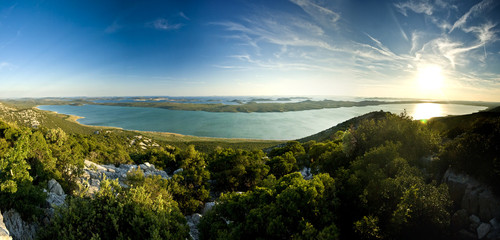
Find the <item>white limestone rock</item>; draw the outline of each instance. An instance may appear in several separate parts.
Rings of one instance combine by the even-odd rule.
[[[34,224],[30,224],[28,223],[23,221],[20,216],[19,213],[12,209],[3,214],[5,225],[13,239],[15,239],[30,240],[35,239],[37,226]]]
[[[0,211],[0,240],[12,240],[12,237],[11,237],[9,232],[7,228],[4,223],[3,217]]]

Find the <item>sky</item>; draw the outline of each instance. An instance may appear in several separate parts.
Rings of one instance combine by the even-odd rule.
[[[457,0],[271,0],[142,1],[120,0],[112,1],[74,0],[19,1],[1,0],[0,5],[0,98],[31,97],[94,96],[217,96],[312,95],[413,98],[460,100],[500,101],[500,0],[467,1]]]

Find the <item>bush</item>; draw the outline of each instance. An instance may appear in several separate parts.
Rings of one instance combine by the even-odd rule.
[[[211,178],[214,182],[212,189],[219,192],[228,191],[246,191],[260,184],[269,171],[269,168],[266,164],[266,159],[264,153],[261,151],[253,151],[253,152],[242,150],[224,149],[218,148],[212,155],[209,161],[208,169],[210,170]]]
[[[189,231],[184,217],[181,213],[175,201],[165,192],[159,194],[151,191],[154,188],[143,186],[138,186],[127,189],[123,189],[116,181],[102,180],[100,192],[96,193],[95,198],[83,197],[70,197],[66,205],[58,208],[50,225],[42,229],[38,236],[41,239],[186,239]],[[150,180],[149,184],[155,182]]]
[[[316,175],[312,180],[304,180],[299,173],[292,173],[281,178],[271,187],[258,187],[254,190],[243,193],[237,193],[223,194],[213,211],[203,217],[200,223],[199,228],[202,239],[309,239],[313,238],[326,239],[338,239],[338,231],[334,223],[336,219],[335,213],[338,203],[335,194],[335,187],[334,180],[327,174]]]

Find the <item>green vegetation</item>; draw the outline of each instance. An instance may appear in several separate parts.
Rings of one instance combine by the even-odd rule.
[[[158,191],[146,182],[141,185],[125,189],[119,185],[117,181],[103,180],[100,189],[93,198],[87,196],[82,192],[67,200],[67,206],[58,208],[50,225],[42,230],[37,236],[41,239],[184,239],[188,237],[188,229],[186,221],[172,197],[166,190]]]
[[[327,239],[337,239],[339,235],[335,222],[338,200],[335,195],[335,181],[327,174],[316,175],[312,180],[304,180],[299,173],[292,173],[276,181],[268,181],[267,185],[245,193],[239,193],[235,192],[222,195],[219,199],[219,203],[213,211],[203,217],[199,227],[202,239]]]
[[[360,106],[369,106],[385,104],[396,104],[419,103],[423,102],[418,100],[406,101],[362,101],[358,102],[354,101],[344,101],[326,100],[318,101],[307,100],[299,102],[280,103],[268,102],[264,103],[250,102],[243,104],[234,105],[218,104],[203,104],[187,103],[165,102],[122,102],[100,103],[93,103],[93,104],[113,106],[138,107],[148,107],[161,108],[173,110],[202,111],[213,112],[281,112],[298,111],[318,109],[347,107]],[[497,106],[493,103],[477,102],[465,102],[461,101],[455,103],[459,104],[483,106]],[[437,103],[445,103],[443,102],[434,102]]]
[[[51,222],[38,233],[39,239],[187,239],[189,228],[184,216],[201,211],[206,201],[216,201],[215,207],[203,216],[199,225],[201,239],[444,239],[453,237],[450,221],[453,205],[446,185],[439,184],[442,174],[449,166],[475,176],[482,181],[496,186],[500,179],[498,159],[500,128],[500,116],[497,110],[464,116],[434,119],[426,123],[414,121],[407,116],[378,112],[356,118],[309,138],[285,143],[257,141],[243,149],[235,149],[236,144],[246,144],[239,140],[211,140],[176,136],[178,145],[170,144],[167,135],[133,132],[116,129],[92,128],[69,122],[59,115],[31,110],[46,117],[43,123],[34,128],[11,122],[0,121],[0,210],[17,209],[25,220],[41,223],[46,194],[43,190],[50,179],[56,179],[70,195],[65,204],[58,208]],[[156,176],[145,177],[142,171],[136,170],[128,173],[127,188],[112,180],[103,180],[99,191],[92,195],[76,180],[82,171],[84,159],[103,164],[150,163],[174,177],[167,179]],[[14,119],[23,110],[3,110]],[[59,119],[67,125],[44,125],[44,123],[60,123],[50,118]],[[302,176],[298,171],[307,172],[308,168],[314,176]],[[268,149],[271,143],[280,145]],[[203,146],[190,145],[194,141]]]
[[[136,107],[146,107],[161,108],[175,110],[218,112],[283,112],[345,107],[364,106],[372,106],[386,104],[404,104],[428,102],[420,100],[388,101],[377,100],[363,101],[345,101],[327,100],[315,101],[299,97],[293,98],[279,98],[275,101],[290,101],[293,99],[299,99],[304,101],[283,103],[275,102],[268,102],[274,100],[265,98],[258,98],[246,103],[236,100],[231,101],[239,104],[223,104],[191,103],[187,100],[179,102],[175,102],[155,101],[154,98],[134,98],[132,102],[112,102],[122,100],[122,98],[53,98],[31,99],[3,100],[4,103],[17,108],[26,109],[41,105],[77,105],[89,104],[115,106]],[[432,101],[433,103],[470,105],[479,106],[485,106],[490,108],[498,106],[498,103],[490,102],[468,101]],[[101,102],[98,100],[111,100],[108,102]],[[256,101],[267,101],[262,103]]]

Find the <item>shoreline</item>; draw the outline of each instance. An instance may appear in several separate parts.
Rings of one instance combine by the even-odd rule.
[[[188,135],[177,133],[172,132],[154,131],[145,131],[130,129],[126,129],[119,127],[107,126],[103,126],[87,125],[79,122],[78,119],[84,119],[85,117],[74,115],[64,114],[54,111],[45,110],[39,109],[37,105],[34,109],[48,113],[60,116],[63,120],[80,125],[81,126],[90,128],[95,129],[109,129],[118,130],[150,135],[158,135],[164,137],[168,137],[177,138],[184,141],[203,141],[209,142],[213,141],[222,140],[232,142],[232,141],[237,142],[247,141],[258,142],[279,142],[290,141],[293,139],[284,140],[264,139],[242,138],[226,138],[210,137],[202,136]]]
[[[33,109],[51,114],[58,115],[66,121],[77,124],[81,126],[92,128],[96,128],[113,129],[124,130],[125,132],[125,129],[119,127],[107,126],[99,126],[89,125],[83,124],[78,121],[80,119],[84,119],[85,117],[75,115],[67,114],[63,114],[56,111],[43,110],[38,108],[39,106],[40,105],[33,107]],[[128,130],[126,131],[130,131],[132,130]]]

